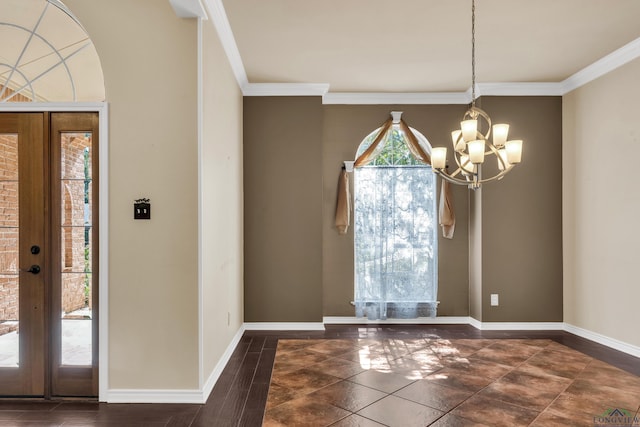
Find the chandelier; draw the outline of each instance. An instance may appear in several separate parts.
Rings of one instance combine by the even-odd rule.
[[[523,140],[507,140],[509,124],[492,124],[489,115],[475,105],[476,98],[475,69],[475,0],[472,0],[472,82],[471,86],[472,98],[470,107],[463,116],[460,128],[451,132],[455,161],[458,168],[450,174],[447,169],[447,147],[433,147],[431,157],[433,171],[444,179],[455,184],[465,185],[474,190],[480,187],[483,183],[500,179],[521,161]],[[492,167],[485,163],[486,157],[495,159]],[[481,165],[487,166],[484,172],[488,172],[486,177],[482,175]],[[490,140],[492,130],[494,135]]]

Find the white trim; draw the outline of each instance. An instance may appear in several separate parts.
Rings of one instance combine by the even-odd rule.
[[[552,331],[563,330],[563,322],[479,322],[473,318],[476,321],[470,324],[476,328],[481,330],[494,331],[522,330],[525,331],[544,331],[548,330]]]
[[[563,323],[565,331],[614,349],[631,355],[640,358],[640,346],[636,346],[595,332],[591,331],[566,323]]]
[[[198,18],[197,27],[197,209],[198,213],[197,220],[197,227],[198,231],[197,242],[197,285],[198,299],[197,303],[198,315],[198,372],[199,388],[202,389],[204,384],[204,323],[203,290],[204,286],[203,281],[203,257],[202,259],[203,245],[202,233],[203,229],[203,189],[202,180],[203,162],[202,158],[203,144],[203,118],[204,100],[203,93],[204,89],[203,82],[203,20]]]
[[[563,95],[580,87],[618,68],[627,63],[640,57],[640,38],[638,38],[618,49],[574,74],[561,82],[562,90]]]
[[[245,331],[245,326],[243,323],[229,344],[206,381],[202,387],[203,393],[203,403],[205,403],[219,378],[227,364],[240,341]]]
[[[472,317],[469,317],[469,324],[475,328],[481,330],[482,328],[482,322]]]
[[[329,84],[315,83],[306,84],[302,83],[247,83],[243,88],[243,95],[246,96],[324,96],[329,89]]]
[[[55,112],[59,111],[72,112],[98,112],[99,118],[99,224],[99,277],[99,306],[98,334],[99,343],[98,360],[99,366],[98,370],[99,400],[104,402],[108,393],[109,365],[109,321],[108,317],[109,311],[109,211],[109,114],[107,102],[71,103],[42,103],[26,102],[24,103],[0,103],[0,112]]]
[[[555,82],[543,83],[545,82],[524,82],[502,83],[482,83],[476,84],[477,91],[477,96],[559,96],[563,95],[562,84]]]
[[[0,112],[56,112],[60,111],[69,112],[92,112],[107,113],[108,108],[106,102],[84,102],[80,103],[70,102],[43,103],[37,102],[8,102],[6,103],[0,103]],[[100,139],[102,139],[102,135],[100,135]]]
[[[369,320],[363,317],[354,317],[325,316],[322,321],[326,324],[407,324],[469,324],[469,317],[444,316],[432,318],[425,317],[410,319],[397,319],[375,320]]]
[[[207,15],[201,0],[169,0],[169,1],[175,12],[178,17],[185,18],[196,18],[207,19]]]
[[[99,401],[107,394],[109,383],[109,294],[108,288],[109,282],[109,142],[109,135],[108,104],[103,102],[98,110],[99,118],[99,244],[99,313],[98,336],[99,342],[98,361],[98,369]]]
[[[239,86],[243,92],[248,85],[248,79],[230,24],[221,0],[204,0],[210,16],[219,37],[221,43],[229,61],[231,67]]]
[[[323,97],[323,104],[332,105],[332,104],[351,105],[376,105],[399,104],[418,104],[422,105],[431,104],[469,104],[471,96],[464,92],[419,93],[366,93],[328,92]]]
[[[201,390],[184,390],[180,389],[176,390],[142,389],[137,390],[123,389],[113,389],[109,391],[107,403],[178,403],[201,404],[206,403],[203,399],[203,394]]]
[[[324,331],[324,324],[321,322],[245,322],[244,325],[245,330],[263,330],[284,331],[288,330],[303,331]]]

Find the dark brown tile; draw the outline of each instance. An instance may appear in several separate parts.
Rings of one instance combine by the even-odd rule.
[[[384,425],[369,419],[356,414],[353,414],[331,425],[331,427],[384,427]]]
[[[342,381],[328,386],[309,394],[309,398],[320,400],[330,404],[352,412],[356,412],[361,409],[387,396],[387,394],[371,388],[348,381]]]
[[[392,366],[399,361],[403,362],[407,365],[408,361],[413,361],[412,369],[416,369],[423,374],[430,374],[444,367],[441,358],[439,357],[430,350],[420,350],[401,358],[397,359],[393,361]],[[423,378],[427,376],[425,375],[420,377]]]
[[[300,394],[306,394],[332,384],[341,380],[341,379],[333,376],[309,369],[304,368],[296,371],[276,375],[275,372],[271,382],[294,391]]]
[[[480,396],[473,396],[451,412],[454,415],[479,423],[497,427],[504,427],[527,426],[537,417],[539,412],[500,401],[491,399],[484,398]]]
[[[517,343],[503,343],[499,341],[489,346],[481,349],[474,353],[473,357],[511,366],[516,366],[522,363],[541,350],[539,347],[526,345]]]
[[[324,402],[313,399],[307,396],[293,400],[273,408],[268,409],[265,414],[263,426],[267,427],[274,426],[302,426],[306,427],[323,426],[327,426],[351,414],[352,413]]]
[[[396,396],[422,404],[444,412],[449,411],[471,396],[473,393],[460,390],[436,384],[428,380],[420,380],[394,393]]]
[[[464,372],[464,374],[482,377],[492,380],[499,379],[514,368],[498,362],[473,357],[467,358],[460,358],[455,361],[450,361],[447,366],[448,369],[455,372]]]
[[[34,411],[49,411],[60,405],[60,402],[37,401],[17,401],[13,400],[7,401],[0,401],[0,414],[3,411],[16,411],[27,410],[31,412]]]
[[[489,378],[470,374],[458,369],[444,368],[428,376],[425,380],[432,382],[439,385],[451,387],[465,391],[474,393],[485,387],[493,381]]]
[[[478,393],[479,396],[490,399],[498,400],[534,410],[538,411],[542,411],[558,397],[559,392],[550,390],[541,390],[527,386],[523,384],[516,384],[500,381],[498,381],[490,384]]]
[[[282,354],[276,352],[276,357],[273,370],[277,372],[293,371],[305,367],[321,362],[330,358],[332,356],[312,351],[306,348],[303,349],[290,351]]]
[[[357,412],[358,414],[365,417],[385,425],[392,427],[403,427],[424,426],[428,425],[442,416],[444,412],[407,400],[394,396],[389,396]]]
[[[332,357],[359,349],[357,342],[353,340],[324,340],[321,342],[313,345],[306,348],[309,350],[332,356]]]
[[[539,372],[569,378],[575,378],[582,372],[592,359],[588,356],[577,353],[571,353],[546,349],[530,357],[525,363],[525,365],[537,368]]]
[[[533,369],[523,364],[522,366],[508,373],[501,378],[499,382],[511,384],[522,387],[522,388],[527,387],[537,390],[550,392],[558,394],[562,392],[571,384],[572,380],[570,379],[540,372],[538,369]]]
[[[414,381],[408,379],[401,375],[393,373],[385,373],[372,370],[369,370],[352,377],[348,379],[349,381],[375,389],[387,393],[392,393],[412,383]]]
[[[537,427],[554,427],[577,426],[581,425],[588,426],[594,426],[593,416],[586,414],[564,416],[553,413],[549,411],[545,411],[538,416],[531,425]]]
[[[577,379],[589,382],[596,385],[602,384],[628,391],[631,393],[640,390],[640,377],[632,374],[603,362],[596,360],[592,360],[580,374]]]
[[[348,378],[365,371],[366,369],[359,364],[342,358],[332,358],[316,364],[310,367],[310,369],[322,372],[340,378]]]
[[[577,400],[582,400],[588,402],[599,402],[603,404],[607,407],[622,408],[634,410],[640,406],[640,388],[631,391],[610,386],[607,384],[596,384],[578,379],[569,386],[563,394],[572,397]]]
[[[272,383],[269,388],[268,395],[266,403],[266,409],[271,408],[292,400],[297,397],[300,393],[296,391],[279,385],[275,383]]]
[[[429,426],[432,427],[487,427],[490,425],[479,423],[456,416],[448,413],[434,423]]]

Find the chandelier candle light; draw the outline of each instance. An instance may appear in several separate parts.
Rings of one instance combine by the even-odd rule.
[[[457,184],[465,185],[474,190],[480,187],[482,183],[500,179],[516,165],[521,162],[523,140],[507,140],[509,124],[498,124],[492,125],[489,115],[481,109],[475,106],[476,97],[475,88],[475,0],[472,0],[472,98],[471,105],[464,115],[459,129],[451,133],[455,160],[458,167],[453,173],[449,174],[447,170],[447,147],[433,147],[431,155],[431,159],[433,171],[447,181]],[[497,167],[494,174],[486,178],[482,177],[480,169],[487,156],[495,156]],[[481,129],[486,126],[486,133],[482,133]],[[489,138],[493,130],[493,137],[491,142]]]

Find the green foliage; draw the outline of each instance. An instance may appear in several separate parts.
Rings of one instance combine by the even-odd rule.
[[[423,165],[412,154],[407,146],[405,134],[400,130],[392,128],[385,136],[378,147],[378,154],[373,161],[368,165],[373,166],[404,166]],[[357,154],[358,156],[368,148],[373,142],[377,136],[377,132],[370,135],[360,147]]]

